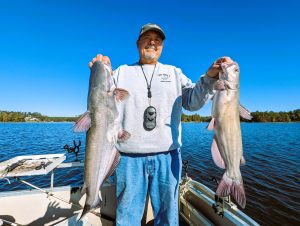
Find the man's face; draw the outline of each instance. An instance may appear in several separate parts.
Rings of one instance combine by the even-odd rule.
[[[139,49],[140,58],[142,61],[151,62],[156,62],[159,58],[162,52],[163,46],[163,41],[159,33],[150,30],[150,31],[145,32],[137,41],[138,51]]]

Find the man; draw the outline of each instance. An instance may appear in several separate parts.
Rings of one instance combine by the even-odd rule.
[[[121,154],[121,159],[116,171],[116,192],[117,200],[116,225],[133,226],[140,225],[148,192],[150,196],[154,214],[154,225],[178,225],[178,188],[181,176],[181,155],[180,151],[181,143],[181,120],[182,106],[186,109],[192,111],[200,109],[213,95],[213,86],[218,76],[221,62],[233,62],[229,57],[219,58],[200,79],[195,85],[184,75],[180,69],[170,65],[161,64],[158,60],[162,52],[164,41],[166,37],[164,32],[158,25],[149,23],[143,26],[136,42],[140,58],[138,62],[131,65],[122,65],[114,71],[115,86],[125,89],[130,93],[130,97],[118,107],[122,128],[132,135],[126,142],[117,142],[117,148]],[[89,64],[90,68],[97,59],[110,66],[109,58],[98,54]]]

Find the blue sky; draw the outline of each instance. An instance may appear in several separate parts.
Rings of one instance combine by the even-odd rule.
[[[198,0],[182,1],[119,1],[59,0],[43,1],[1,0],[0,5],[0,110],[31,112],[38,112],[50,116],[72,116],[82,114],[86,109],[86,98],[88,89],[89,69],[87,65],[91,58],[98,53],[110,56],[114,69],[122,64],[128,64],[138,61],[138,54],[135,42],[141,26],[146,23],[153,22],[160,24],[165,31],[167,37],[160,62],[177,66],[195,83],[215,59],[226,54],[239,63],[241,71],[241,103],[251,111],[288,111],[300,108],[300,73],[299,69],[300,63],[300,4],[297,0],[235,1],[202,1]],[[198,112],[201,115],[210,115],[210,103]]]

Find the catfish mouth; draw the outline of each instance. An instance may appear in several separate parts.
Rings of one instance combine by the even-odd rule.
[[[239,88],[239,65],[235,62],[229,64],[225,63],[222,63],[221,66],[222,70],[219,73],[219,80],[217,84],[215,86],[216,90],[225,90],[223,89],[230,90],[238,90]]]
[[[237,62],[234,62],[229,64],[225,63],[222,63],[221,66],[223,71],[224,71],[229,68],[233,66],[237,66],[239,69],[239,66]]]
[[[228,78],[228,72],[231,70],[235,70],[239,71],[239,66],[237,62],[234,62],[229,64],[225,63],[222,63],[221,66],[222,70],[220,71],[221,75],[220,73],[220,79],[225,80],[229,79]]]

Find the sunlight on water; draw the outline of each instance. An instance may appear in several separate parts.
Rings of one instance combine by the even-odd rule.
[[[299,195],[300,181],[299,177],[300,173],[300,123],[242,123],[243,145],[246,165],[241,167],[247,198],[247,204],[244,212],[263,225],[300,225],[300,216],[296,210],[300,210],[300,200]],[[73,140],[81,140],[82,144],[79,159],[84,160],[85,138],[85,133],[72,133],[72,123],[0,123],[0,162],[19,155],[59,153],[67,153],[63,148],[65,144],[73,146]],[[182,127],[183,131],[183,141],[182,154],[183,160],[189,160],[189,176],[215,190],[217,184],[210,179],[215,176],[219,181],[224,171],[217,168],[214,164],[210,153],[210,149],[213,133],[206,130],[207,123],[184,123]],[[55,180],[55,186],[72,184],[78,186],[82,185],[83,168],[69,170],[65,169],[56,169]],[[0,191],[27,189],[27,187],[17,182],[13,182],[10,186],[5,180],[0,180]],[[30,182],[39,186],[48,187],[50,175],[25,178]],[[75,160],[73,154],[67,154],[66,162]]]

